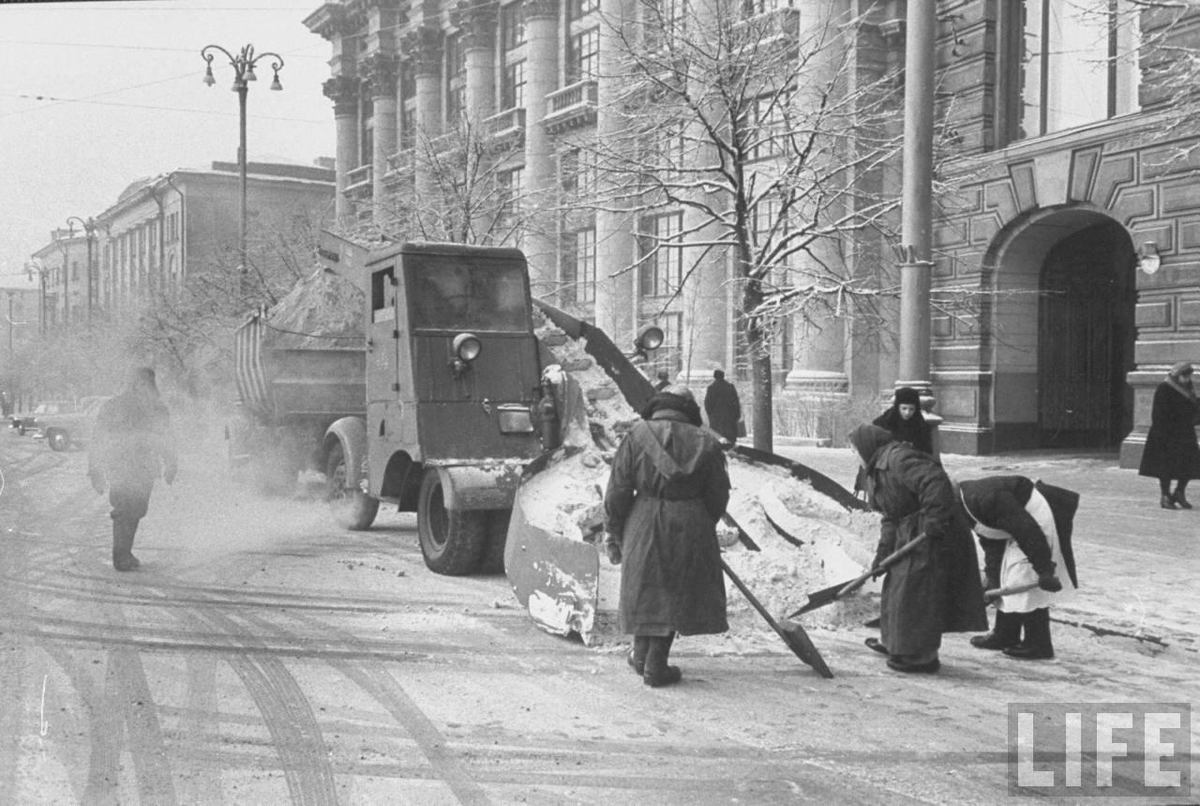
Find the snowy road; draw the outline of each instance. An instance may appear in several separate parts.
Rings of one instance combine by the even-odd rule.
[[[304,803],[824,803],[1013,802],[1007,791],[1007,702],[1195,699],[1196,653],[1058,628],[1056,662],[1025,664],[971,649],[963,636],[946,636],[942,676],[912,679],[891,672],[861,644],[867,630],[811,632],[837,677],[822,681],[748,615],[727,636],[679,639],[675,656],[686,677],[675,689],[649,690],[626,669],[621,646],[590,648],[539,632],[515,602],[504,577],[446,578],[425,571],[409,516],[389,515],[368,533],[340,533],[314,498],[265,501],[242,494],[221,466],[200,461],[219,454],[220,443],[184,451],[176,487],[157,489],[134,548],[145,565],[140,572],[119,575],[110,568],[107,503],[87,486],[82,452],[53,453],[41,442],[0,433],[0,803]]]

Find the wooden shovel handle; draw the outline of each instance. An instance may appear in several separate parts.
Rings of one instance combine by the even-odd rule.
[[[908,554],[928,538],[928,534],[922,533],[881,561],[879,565],[849,583],[839,591],[836,598],[840,599],[861,587],[871,577],[883,571]]]
[[[1040,587],[1038,582],[1025,583],[1027,584],[987,590],[984,595],[986,602],[993,603],[1005,596],[1014,595],[1030,591]]]

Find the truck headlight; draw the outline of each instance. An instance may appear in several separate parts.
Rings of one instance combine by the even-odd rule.
[[[476,359],[481,352],[482,346],[478,337],[470,333],[460,333],[454,337],[452,344],[453,353],[456,358],[465,362],[470,362]]]
[[[505,433],[532,433],[534,429],[531,413],[527,406],[516,404],[504,404],[497,407],[500,432]]]

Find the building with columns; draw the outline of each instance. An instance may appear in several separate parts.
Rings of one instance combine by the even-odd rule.
[[[1122,0],[943,0],[937,3],[937,128],[943,149],[934,215],[929,386],[945,452],[986,453],[1035,448],[1120,449],[1123,464],[1136,464],[1149,424],[1151,395],[1167,368],[1178,360],[1200,361],[1200,199],[1196,137],[1180,126],[1168,66],[1173,48],[1200,51],[1198,13],[1190,8],[1154,8]],[[339,0],[319,6],[303,22],[332,45],[330,96],[337,133],[337,214],[340,221],[386,223],[389,196],[426,198],[431,188],[412,158],[420,137],[431,138],[469,113],[489,137],[516,138],[520,148],[504,157],[502,180],[513,193],[534,194],[584,178],[566,145],[580,132],[592,132],[601,141],[619,136],[620,119],[610,113],[624,89],[605,67],[613,57],[610,20],[637,18],[653,0],[528,0],[492,1]],[[635,222],[609,209],[563,216],[555,231],[526,232],[516,241],[528,254],[535,285],[584,311],[621,344],[651,318],[667,332],[676,371],[698,386],[720,365],[744,380],[730,262],[720,253],[677,298],[669,293],[677,268],[668,257],[641,259],[637,234],[653,226],[659,235],[692,230],[683,209]],[[777,432],[838,440],[845,421],[828,413],[877,411],[897,380],[897,352],[860,322],[832,318],[825,322],[793,321],[775,345]],[[776,4],[747,3],[746,14],[806,14],[830,6],[868,15],[854,70],[882,75],[904,64],[906,4],[900,0],[793,0]],[[871,179],[898,197],[899,168]]]

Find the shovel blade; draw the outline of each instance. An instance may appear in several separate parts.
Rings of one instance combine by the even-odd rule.
[[[843,588],[858,580],[854,578],[808,594],[808,600],[805,605],[785,617],[791,619],[834,602],[839,598],[838,594]]]

